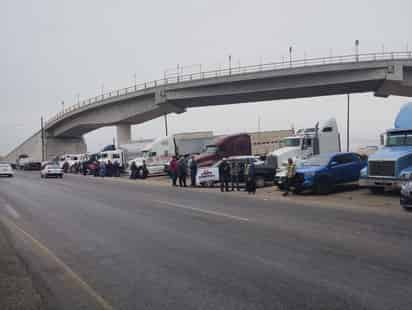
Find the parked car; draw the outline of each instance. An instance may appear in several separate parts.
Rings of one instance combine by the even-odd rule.
[[[366,164],[357,153],[333,153],[318,155],[311,158],[303,162],[296,172],[295,187],[296,192],[309,191],[321,194],[329,194],[336,185],[348,183],[358,182],[360,176],[360,172],[365,166]]]
[[[63,178],[63,170],[64,169],[60,168],[59,164],[55,163],[46,163],[42,165],[41,173],[41,178],[46,178],[50,177]]]
[[[37,161],[31,161],[31,160],[23,165],[23,170],[29,171],[33,170],[37,171],[41,170],[41,162]]]
[[[14,177],[14,172],[11,165],[8,163],[0,163],[0,176]]]
[[[246,155],[241,156],[231,156],[226,159],[231,166],[234,161],[238,163],[240,167],[239,183],[243,183],[246,181],[244,177],[244,170],[247,163],[251,160],[253,160],[255,167],[255,171],[256,181],[257,187],[264,187],[267,182],[274,182],[276,172],[275,168],[267,166],[264,161],[260,160],[259,156]],[[204,186],[210,186],[215,183],[219,182],[219,166],[223,160],[220,160],[214,164],[210,167],[199,167],[197,177],[197,183]]]

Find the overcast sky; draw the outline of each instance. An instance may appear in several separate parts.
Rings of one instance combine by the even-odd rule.
[[[140,82],[161,78],[165,69],[202,63],[204,69],[227,65],[228,54],[232,54],[232,63],[242,65],[278,61],[287,56],[289,46],[293,46],[293,58],[336,55],[353,53],[355,39],[360,40],[360,52],[401,51],[412,45],[412,1],[355,0],[269,1],[214,0],[140,1],[72,0],[68,1],[48,0],[24,1],[0,0],[0,103],[1,107],[0,130],[0,153],[5,154],[39,128],[41,115],[49,118],[61,109],[62,99],[68,105],[77,102],[77,94],[83,99],[100,93],[103,85],[105,91],[134,84],[134,73]],[[346,95],[305,99],[243,104],[193,109],[183,114],[169,116],[169,126],[171,133],[199,130],[212,130],[219,134],[256,130],[261,117],[261,128],[265,130],[312,126],[318,121],[335,115],[342,133],[346,132]],[[353,94],[352,98],[351,129],[353,145],[377,143],[379,132],[393,125],[393,119],[402,104],[412,100],[402,97],[376,98],[371,94]],[[133,127],[133,139],[157,137],[164,134],[163,119],[158,119]],[[102,128],[85,136],[89,151],[94,151],[111,142],[116,130],[112,128]]]

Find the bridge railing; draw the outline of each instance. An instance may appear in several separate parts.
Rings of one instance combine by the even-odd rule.
[[[412,51],[405,51],[403,52],[392,52],[370,53],[345,55],[314,58],[292,59],[279,62],[264,63],[256,65],[239,66],[228,66],[222,69],[196,72],[188,74],[181,74],[169,75],[163,79],[150,81],[134,85],[124,88],[107,92],[85,100],[80,101],[77,103],[64,109],[46,122],[46,126],[65,117],[72,112],[91,105],[96,105],[105,103],[107,99],[128,95],[147,90],[152,90],[157,87],[166,85],[175,84],[196,80],[200,80],[212,78],[229,77],[236,75],[266,71],[280,70],[313,66],[336,64],[375,61],[412,59]]]

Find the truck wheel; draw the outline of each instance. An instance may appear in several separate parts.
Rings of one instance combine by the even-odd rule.
[[[263,177],[257,177],[256,180],[256,186],[257,188],[261,188],[265,186],[265,181]]]
[[[369,189],[372,194],[383,194],[384,192],[384,188],[382,187],[373,187],[369,188]]]
[[[315,192],[316,194],[325,195],[329,194],[331,190],[331,183],[328,177],[326,176],[321,176],[317,181],[315,185]]]
[[[411,207],[407,207],[403,205],[402,206],[403,210],[406,212],[412,213],[410,212],[412,212],[412,208]]]

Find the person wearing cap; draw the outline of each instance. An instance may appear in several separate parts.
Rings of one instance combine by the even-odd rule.
[[[292,158],[289,158],[288,161],[287,172],[287,176],[285,184],[285,191],[283,194],[283,196],[285,196],[289,195],[290,188],[293,184],[294,179],[296,174],[296,166]]]

